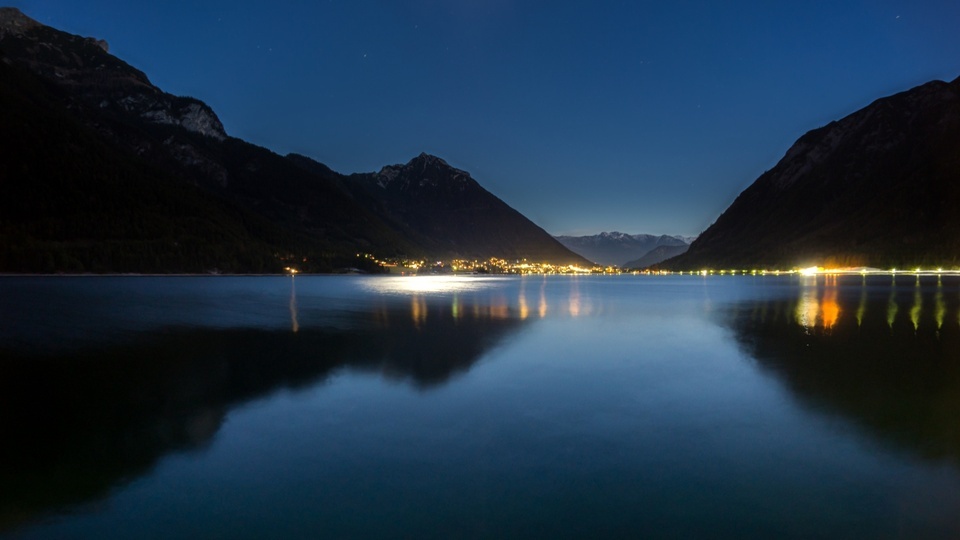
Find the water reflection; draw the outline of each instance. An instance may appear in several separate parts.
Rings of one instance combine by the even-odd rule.
[[[802,283],[794,297],[749,301],[734,305],[725,315],[741,346],[757,359],[760,365],[781,379],[802,402],[820,411],[847,418],[885,443],[923,457],[960,464],[960,342],[960,290],[957,283],[946,285],[933,277],[894,280],[853,277]]]
[[[841,320],[841,314],[845,323],[853,323],[847,320],[851,315],[858,328],[864,325],[869,310],[870,320],[866,323],[875,327],[881,314],[886,327],[892,331],[896,328],[903,331],[909,324],[916,333],[933,329],[939,332],[950,318],[956,323],[956,307],[960,294],[955,287],[944,286],[942,279],[938,275],[935,281],[923,282],[919,276],[907,282],[894,280],[888,284],[870,281],[865,277],[833,276],[802,277],[797,300],[788,307],[793,312],[793,320],[808,333],[816,332],[829,333]],[[784,305],[760,305],[752,308],[766,314],[771,309],[784,309]],[[953,311],[948,313],[948,303],[952,300]],[[839,296],[841,292],[844,296],[841,303]]]
[[[569,308],[569,313],[571,317],[576,317],[580,316],[581,304],[579,289],[579,280],[573,280],[570,287]]]
[[[887,303],[887,326],[892,328],[893,324],[896,319],[896,317],[899,307],[896,301],[896,289],[893,287],[891,287],[890,292]]]
[[[519,288],[518,303],[519,317],[523,320],[528,319],[530,311],[527,302],[525,292],[526,284],[528,279],[521,279]]]
[[[818,329],[828,333],[832,331],[837,324],[841,313],[841,307],[838,301],[838,275],[825,275],[821,276],[808,276],[801,278],[800,291],[800,298],[795,309],[796,322],[808,332]],[[858,322],[862,320],[864,305],[859,305],[856,314]]]
[[[540,318],[546,317],[547,313],[546,286],[546,277],[544,277],[541,282],[540,289],[540,293],[538,305],[538,314]]]
[[[298,313],[296,301],[296,288],[295,275],[291,275],[291,291],[289,307],[291,316],[292,331],[295,333],[299,331]]]
[[[920,277],[916,276],[916,284],[914,290],[914,298],[913,303],[910,309],[910,320],[912,323],[915,331],[918,330],[920,315],[923,303],[921,298],[920,289]]]
[[[0,348],[0,429],[5,441],[0,447],[0,532],[48,512],[108,495],[112,488],[147,472],[158,459],[169,452],[203,447],[215,436],[230,408],[281,388],[308,388],[341,369],[363,370],[408,383],[426,391],[469,369],[492,347],[518,329],[522,322],[500,298],[450,299],[414,295],[408,305],[385,301],[363,310],[343,313],[336,328],[309,324],[309,313],[299,312],[295,283],[291,278],[289,304],[292,332],[288,329],[222,328],[161,328],[122,342],[38,353]]]
[[[419,329],[421,325],[426,323],[427,319],[427,307],[425,298],[421,296],[415,295],[411,297],[411,314],[414,326]]]
[[[861,290],[857,309],[856,314],[856,318],[858,327],[862,326],[863,319],[866,309],[867,292],[867,288],[864,286],[866,277],[862,277]]]

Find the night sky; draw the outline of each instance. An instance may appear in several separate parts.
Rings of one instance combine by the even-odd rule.
[[[282,154],[298,151],[345,173],[374,171],[428,151],[471,173],[482,185],[553,234],[593,234],[602,231],[695,235],[707,227],[756,177],[773,166],[801,134],[847,115],[879,98],[936,79],[951,80],[960,75],[960,4],[957,0],[741,2],[644,1],[608,2],[477,0],[184,1],[30,0],[11,3],[36,20],[69,32],[107,40],[112,53],[145,72],[156,85],[170,93],[200,98],[216,111],[229,133]]]

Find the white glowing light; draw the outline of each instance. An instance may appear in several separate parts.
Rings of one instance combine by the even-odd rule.
[[[491,277],[461,276],[407,276],[385,277],[376,276],[365,281],[364,286],[373,292],[384,294],[420,294],[460,292],[478,290],[488,287],[505,278]]]

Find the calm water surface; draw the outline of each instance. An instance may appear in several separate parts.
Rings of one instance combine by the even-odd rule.
[[[0,278],[0,538],[243,538],[654,537],[957,538],[960,526],[960,280],[946,277],[547,277],[138,277]]]

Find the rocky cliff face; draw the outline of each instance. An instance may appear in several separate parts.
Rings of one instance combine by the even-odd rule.
[[[8,35],[21,35],[31,30],[41,26],[38,22],[31,19],[15,8],[5,7],[0,7],[0,40]]]
[[[43,25],[31,19],[14,8],[1,8],[0,13],[0,40],[7,55],[32,71],[68,89],[71,96],[83,103],[76,103],[75,107],[96,107],[102,111],[123,115],[135,115],[146,122],[181,126],[188,131],[221,140],[227,136],[221,122],[207,105],[197,100],[170,95],[153,86],[145,74],[110,54],[106,41],[72,35]]]
[[[687,253],[663,264],[671,268],[789,267],[813,265],[899,267],[924,265],[960,266],[960,167],[960,78],[950,83],[935,81],[874,102],[861,110],[802,136],[773,169],[760,176],[692,245]]]
[[[227,135],[219,119],[212,110],[204,103],[187,98],[172,98],[168,96],[153,96],[140,94],[126,96],[115,104],[129,113],[138,114],[140,118],[151,123],[179,126],[190,132],[213,138],[220,141],[224,140]],[[115,105],[104,99],[99,105],[104,108]]]

